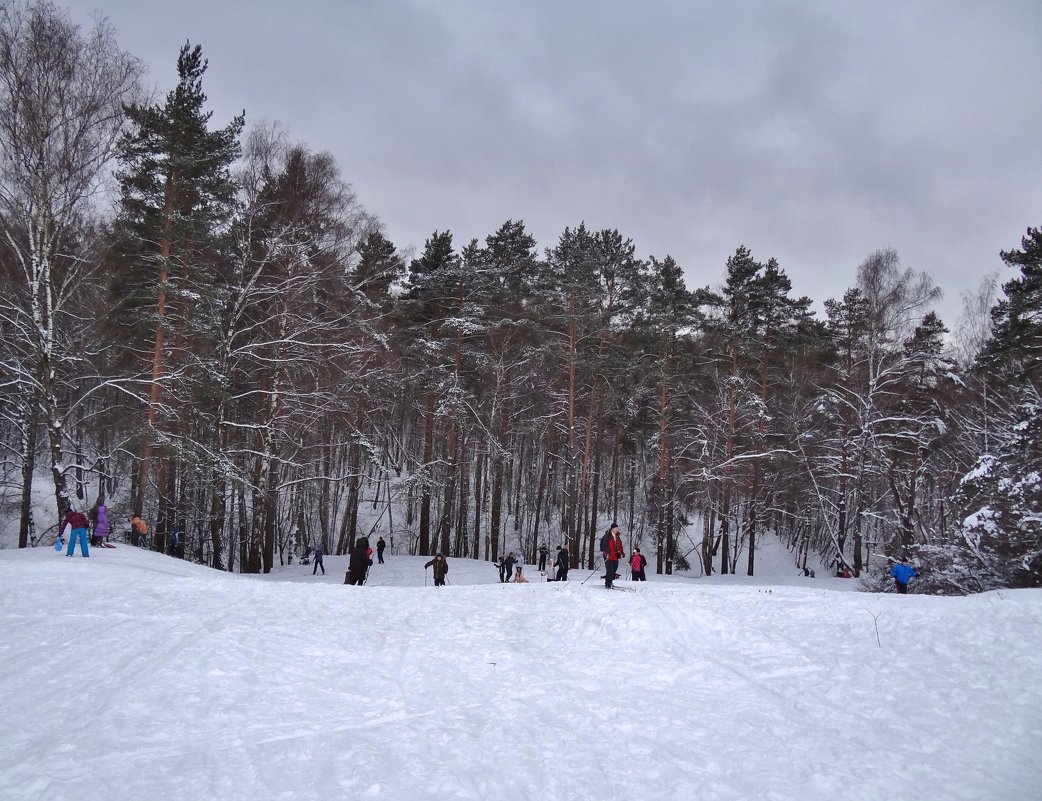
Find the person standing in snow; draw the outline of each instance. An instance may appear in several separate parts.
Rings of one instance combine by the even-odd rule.
[[[645,571],[646,563],[646,559],[640,552],[640,548],[635,548],[629,561],[633,581],[646,581]]]
[[[540,572],[544,572],[546,569],[546,565],[548,553],[548,547],[544,544],[540,546],[538,551],[539,555],[539,561],[538,568]]]
[[[362,586],[365,582],[367,571],[372,562],[368,539],[362,536],[356,542],[350,553],[348,570],[345,579],[345,584]]]
[[[518,583],[523,583],[526,581],[523,576],[523,569],[524,563],[523,552],[519,549],[514,555],[514,564],[515,570],[514,581]]]
[[[92,544],[96,547],[113,547],[107,545],[105,541],[110,532],[110,525],[107,516],[107,509],[105,505],[99,502],[95,511],[95,522],[92,534]]]
[[[425,564],[425,570],[433,567],[434,587],[445,586],[448,567],[447,562],[440,552],[434,558]]]
[[[325,574],[323,559],[324,552],[321,543],[317,543],[315,550],[314,564],[313,571],[313,575],[317,574],[317,569],[321,568],[324,576]]]
[[[556,581],[567,581],[567,576],[570,564],[568,549],[563,546],[558,546],[557,551],[557,556],[555,562],[555,566],[557,569]]]
[[[514,570],[514,556],[513,552],[508,552],[505,556],[503,561],[504,571],[504,582],[508,582],[512,579]]]
[[[617,523],[614,520],[601,540],[601,550],[605,565],[605,587],[611,588],[617,573],[618,566],[624,555],[621,532]]]
[[[63,532],[67,525],[71,528],[67,548],[67,556],[73,556],[77,539],[80,543],[82,557],[89,557],[87,533],[89,522],[86,516],[70,507],[64,516],[59,527],[59,533]]]
[[[145,546],[145,541],[148,531],[147,525],[138,516],[134,516],[131,520],[131,543],[136,546],[141,547]]]
[[[906,556],[901,558],[900,563],[893,566],[889,572],[894,579],[896,592],[900,594],[907,594],[908,583],[913,578],[917,578],[919,575],[915,568],[908,564],[908,558]]]
[[[379,564],[384,564],[384,560],[383,555],[386,545],[386,543],[382,536],[378,539],[377,546],[377,555]]]

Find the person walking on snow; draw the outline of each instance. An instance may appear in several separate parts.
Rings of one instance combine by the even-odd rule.
[[[349,560],[349,567],[345,579],[345,584],[361,586],[365,583],[368,569],[372,562],[371,556],[372,552],[366,537],[362,537],[357,540],[355,545],[351,550]]]
[[[323,551],[322,544],[318,543],[316,546],[315,551],[313,574],[314,576],[320,567],[324,576],[325,574],[323,559]]]
[[[906,556],[901,558],[900,563],[893,566],[889,572],[894,579],[896,592],[900,594],[907,594],[907,589],[909,581],[919,575],[915,568],[908,564],[908,559]]]
[[[619,563],[625,555],[621,536],[621,532],[617,523],[614,520],[601,540],[601,550],[605,565],[605,586],[611,589],[613,581],[616,576]]]
[[[382,536],[378,540],[377,544],[377,548],[378,564],[384,564],[384,560],[383,555],[386,544]]]
[[[89,522],[86,516],[70,507],[64,516],[59,527],[59,533],[63,532],[67,524],[71,527],[66,556],[73,556],[77,539],[80,543],[82,557],[89,557],[87,534]]]
[[[504,571],[504,576],[503,581],[508,582],[512,580],[514,569],[514,561],[515,563],[513,552],[508,552],[505,556],[503,561]]]
[[[640,552],[640,548],[635,548],[629,561],[633,581],[646,581],[645,573],[646,559]]]
[[[440,552],[433,559],[425,564],[425,570],[429,568],[433,567],[434,586],[438,587],[445,585],[448,568],[447,562]]]
[[[567,581],[567,576],[569,568],[569,555],[567,547],[559,546],[555,563],[557,570],[556,581]]]

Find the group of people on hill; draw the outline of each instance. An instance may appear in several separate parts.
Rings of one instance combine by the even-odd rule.
[[[82,557],[89,557],[88,536],[90,547],[114,547],[107,541],[111,530],[106,504],[100,499],[90,511],[90,518],[70,507],[59,524],[59,537],[55,544],[55,550],[62,550],[64,531],[69,530],[66,555],[73,556],[78,542]],[[605,567],[604,583],[610,589],[615,579],[622,577],[617,571],[625,555],[621,531],[614,520],[600,540],[600,548]],[[367,537],[360,537],[351,550],[344,584],[363,585],[373,564],[373,552]],[[498,562],[501,583],[527,583],[523,570],[525,564],[523,552],[519,549],[505,554]],[[894,581],[895,592],[907,595],[909,582],[920,575],[904,556],[889,572]],[[556,559],[552,566],[556,572],[548,581],[566,581],[570,565],[570,556],[566,546],[556,546]],[[425,570],[433,568],[434,586],[445,586],[448,564],[443,554],[439,553],[425,565]],[[646,581],[646,558],[635,547],[628,561],[633,581]],[[148,528],[139,516],[133,516],[130,526],[132,544],[140,546],[147,536]],[[170,536],[171,555],[183,556],[180,531],[176,526]],[[325,576],[323,547],[320,542],[315,548],[313,575],[320,569]],[[549,550],[545,544],[538,548],[539,572],[545,572]],[[384,564],[385,539],[381,536],[377,542],[376,553],[379,564]],[[847,564],[838,564],[836,577],[850,578],[851,574]]]
[[[82,556],[89,557],[89,547],[114,547],[108,541],[111,529],[106,506],[100,499],[90,512],[90,517],[70,507],[66,512],[59,526],[59,535],[55,550],[61,550],[64,532],[68,529],[67,556],[73,556],[78,542]]]
[[[601,539],[600,548],[605,567],[605,586],[610,589],[613,585],[614,579],[622,577],[618,572],[619,566],[625,557],[625,553],[620,528],[614,520]],[[635,547],[628,561],[632,581],[646,581],[646,558],[641,554],[640,549]]]
[[[367,537],[359,537],[349,552],[349,561],[344,584],[359,586],[365,584],[368,577],[369,568],[373,565],[373,550]],[[314,559],[313,576],[321,569],[323,575],[325,575],[324,561],[324,549],[320,541],[316,546],[314,553]],[[382,536],[378,539],[376,551],[379,564],[384,564],[385,541]]]

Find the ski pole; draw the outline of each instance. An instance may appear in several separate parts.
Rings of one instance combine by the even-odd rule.
[[[581,586],[587,582],[590,578],[592,578],[596,570],[594,569],[589,576],[587,576],[581,583],[580,581],[580,586]],[[607,566],[605,562],[605,570],[607,570]]]

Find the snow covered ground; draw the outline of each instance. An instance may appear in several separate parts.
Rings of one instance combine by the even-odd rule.
[[[815,801],[1038,800],[1042,743],[1042,591],[1010,591],[963,598],[867,594],[849,579],[802,579],[782,558],[774,575],[707,579],[653,576],[635,592],[609,592],[576,570],[568,583],[501,584],[489,563],[451,559],[448,588],[424,587],[423,558],[391,555],[363,588],[342,585],[346,559],[326,557],[327,576],[312,577],[311,566],[292,565],[263,578],[228,575],[127,546],[69,558],[48,548],[0,551],[0,792],[3,801],[266,801],[270,799],[630,799]]]

